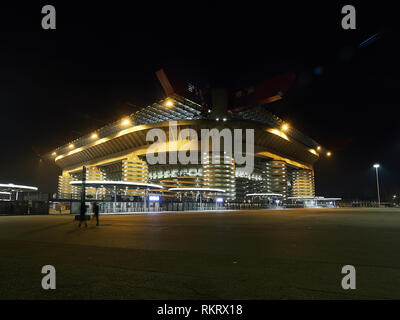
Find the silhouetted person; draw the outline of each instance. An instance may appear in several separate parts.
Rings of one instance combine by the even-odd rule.
[[[83,220],[85,224],[85,227],[87,227],[86,216],[85,218],[86,211],[86,207],[85,202],[81,202],[80,212],[79,225],[80,228],[81,224]]]
[[[100,225],[99,224],[99,206],[96,201],[95,203],[94,201],[93,206],[93,212],[96,219],[96,226]]]

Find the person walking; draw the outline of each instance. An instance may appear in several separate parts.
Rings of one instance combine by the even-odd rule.
[[[83,202],[82,200],[80,209],[79,226],[80,229],[82,221],[84,221],[85,225],[85,227],[87,227],[86,216],[85,217],[86,211],[86,205],[84,201]]]
[[[94,201],[93,206],[93,212],[96,219],[96,226],[99,226],[99,206],[96,201],[95,203]]]

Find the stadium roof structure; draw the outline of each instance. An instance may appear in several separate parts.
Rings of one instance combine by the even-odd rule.
[[[119,181],[99,180],[88,180],[84,182],[82,181],[71,181],[70,184],[80,186],[84,183],[85,183],[86,187],[104,187],[109,186],[128,187],[140,189],[147,189],[149,188],[162,189],[164,188],[160,185],[148,183],[131,182],[127,181]]]
[[[0,191],[5,192],[25,192],[23,191],[29,192],[34,191],[38,191],[38,188],[33,186],[18,185],[10,183],[6,184],[2,183],[0,183]]]
[[[262,197],[274,197],[272,196],[279,197],[283,197],[283,195],[278,193],[250,193],[252,194],[248,194],[245,196]]]
[[[212,188],[200,188],[192,187],[194,188],[188,187],[178,187],[174,188],[170,188],[167,190],[171,191],[180,192],[195,192],[193,191],[200,192],[213,192],[222,193],[226,191],[222,189]]]
[[[167,77],[165,70],[159,70],[157,75],[164,89],[167,98],[149,105],[122,119],[111,123],[57,148],[46,154],[44,158],[53,159],[63,168],[70,163],[63,164],[66,158],[78,153],[83,154],[89,145],[93,156],[101,156],[97,149],[108,148],[108,153],[121,151],[130,148],[146,145],[145,129],[153,127],[157,124],[170,121],[189,121],[194,122],[203,120],[226,121],[227,118],[215,118],[210,100],[210,93],[197,88],[193,85],[181,80],[173,81],[176,77]],[[229,118],[229,122],[240,121],[248,121],[279,130],[285,122],[264,108],[267,104],[280,99],[286,91],[295,77],[290,73],[264,82],[249,88],[231,93],[227,93],[228,97],[226,114]],[[295,140],[313,150],[321,146],[315,141],[291,126],[285,133],[286,138]],[[85,157],[81,157],[77,162],[85,161]],[[92,139],[95,133],[96,140]],[[113,139],[112,146],[108,147]],[[136,133],[132,134],[132,128]]]

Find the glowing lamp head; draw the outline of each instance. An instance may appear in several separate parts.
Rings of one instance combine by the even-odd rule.
[[[281,130],[283,131],[287,131],[289,129],[289,125],[285,123],[281,126]]]
[[[123,126],[127,126],[131,124],[131,120],[127,118],[125,119],[123,119],[121,123]]]
[[[329,158],[332,154],[329,150],[326,154]]]
[[[319,151],[321,150],[321,146],[317,146],[316,150],[317,148],[317,151]]]
[[[54,152],[53,151],[52,156],[56,156],[57,154],[58,153]]]
[[[74,148],[74,144],[71,144],[68,146],[70,149]]]
[[[91,136],[92,139],[97,139],[98,138],[98,134],[97,133],[93,133]]]
[[[174,104],[172,100],[171,99],[167,99],[165,102],[165,106],[168,107],[173,107]]]
[[[377,169],[378,168],[381,166],[378,164],[374,164],[373,167]]]

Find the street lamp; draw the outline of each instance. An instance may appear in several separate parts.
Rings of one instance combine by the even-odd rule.
[[[376,170],[376,179],[377,187],[378,203],[378,207],[380,207],[380,198],[379,185],[378,170],[378,168],[381,166],[378,164],[374,164],[373,166]]]

